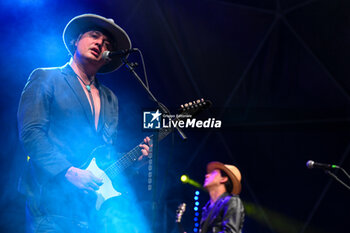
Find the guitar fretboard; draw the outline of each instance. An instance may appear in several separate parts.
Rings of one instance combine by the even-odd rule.
[[[105,169],[105,173],[112,179],[113,179],[127,168],[137,161],[137,160],[141,155],[140,148],[141,147],[137,146],[123,156],[107,168]],[[160,141],[163,139],[173,131],[173,129],[160,129],[158,137],[158,141]],[[154,137],[152,134],[150,137],[152,141]],[[142,144],[143,142],[139,143]]]

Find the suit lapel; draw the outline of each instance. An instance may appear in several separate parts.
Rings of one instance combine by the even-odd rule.
[[[92,114],[91,108],[89,102],[85,93],[82,86],[81,85],[78,80],[75,73],[68,63],[61,69],[62,74],[64,74],[65,79],[68,84],[74,93],[81,105],[83,109],[88,121],[89,121],[90,125],[94,127],[94,120]]]
[[[100,84],[97,78],[96,81],[96,87],[98,88],[100,97],[100,110],[99,119],[98,123],[97,132],[100,132],[101,129],[104,124],[105,120],[105,115],[106,97],[104,92],[103,89]]]

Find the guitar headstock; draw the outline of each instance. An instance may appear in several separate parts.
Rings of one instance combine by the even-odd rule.
[[[186,203],[181,203],[178,207],[178,208],[176,212],[176,223],[180,223],[182,218],[182,216],[186,209]]]
[[[204,100],[203,98],[201,99],[200,99],[186,103],[180,106],[180,110],[179,111],[180,115],[191,115],[192,117],[207,109],[212,105],[211,101],[207,100]]]

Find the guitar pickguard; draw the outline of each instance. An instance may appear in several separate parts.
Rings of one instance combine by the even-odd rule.
[[[96,163],[96,159],[94,158],[93,158],[90,163],[86,170],[90,171],[93,175],[97,177],[102,179],[103,183],[100,187],[99,190],[96,191],[97,197],[96,205],[96,209],[99,210],[104,201],[105,201],[110,198],[121,195],[121,193],[115,190],[113,186],[111,181],[104,171],[99,168]]]

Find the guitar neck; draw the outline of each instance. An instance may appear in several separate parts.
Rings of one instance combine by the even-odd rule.
[[[182,217],[186,209],[186,203],[181,203],[183,204],[180,204],[176,212],[176,220],[175,222],[177,223],[178,229],[180,233],[184,233],[185,232],[183,227],[181,223]]]
[[[131,166],[134,162],[136,162],[139,157],[141,156],[140,148],[138,145],[135,147],[107,168],[105,169],[105,173],[112,179],[113,179],[127,168]],[[161,141],[173,131],[173,129],[160,129],[158,137],[158,141]],[[152,140],[154,137],[152,134],[150,137]],[[143,142],[139,143],[142,144]]]

